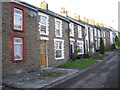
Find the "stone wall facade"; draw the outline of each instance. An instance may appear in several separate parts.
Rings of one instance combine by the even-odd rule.
[[[40,65],[40,57],[38,57],[39,55],[39,42],[38,42],[36,34],[38,33],[38,26],[37,17],[30,17],[29,13],[32,12],[36,12],[37,14],[37,12],[31,9],[24,7],[26,11],[25,16],[25,30],[24,32],[14,31],[12,26],[12,20],[13,22],[12,13],[13,15],[12,11],[13,3],[9,2],[4,2],[2,6],[2,11],[3,9],[2,14],[3,14],[2,19],[2,29],[3,39],[2,37],[3,43],[2,41],[3,49],[3,53],[2,51],[3,56],[2,60],[3,66],[2,64],[3,76],[5,76],[11,74],[15,74],[26,71],[27,70],[28,70],[37,66],[39,67]],[[12,54],[11,47],[11,34],[21,34],[26,36],[25,39],[26,37],[25,48],[25,61],[17,62],[13,62],[11,59],[11,52]]]

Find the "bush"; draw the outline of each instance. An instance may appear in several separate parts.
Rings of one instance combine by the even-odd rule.
[[[100,49],[100,54],[104,54],[105,52],[103,39],[101,37],[100,40],[100,47],[99,51]]]
[[[93,56],[93,52],[89,52],[89,57],[92,57]]]
[[[117,34],[115,37],[115,42],[117,43],[119,40]]]
[[[92,57],[93,58],[102,58],[103,55],[98,53],[94,53]]]
[[[81,59],[83,56],[84,55],[77,55],[77,59]]]
[[[83,54],[83,58],[89,58],[89,54]]]
[[[112,44],[112,49],[118,49],[118,46],[116,44]]]
[[[75,60],[76,58],[76,54],[74,52],[72,55],[72,59]]]

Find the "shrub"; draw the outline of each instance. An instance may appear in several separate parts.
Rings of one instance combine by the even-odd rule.
[[[112,44],[112,49],[118,49],[118,45],[114,44]]]
[[[117,43],[119,40],[117,34],[115,37],[115,42]]]
[[[100,54],[104,54],[105,52],[103,39],[101,37],[100,40],[100,47],[99,51],[100,49]]]
[[[83,54],[83,58],[89,58],[89,54]]]
[[[77,55],[77,59],[80,59],[84,56],[81,55]]]
[[[76,54],[74,52],[72,55],[72,59],[75,60],[76,58]]]

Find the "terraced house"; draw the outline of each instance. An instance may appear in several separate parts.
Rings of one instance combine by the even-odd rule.
[[[79,58],[84,54],[91,52],[96,53],[94,52],[99,51],[100,43],[100,38],[102,37],[104,41],[104,45],[108,50],[114,42],[115,33],[116,32],[111,29],[107,28],[103,25],[103,26],[99,25],[95,25],[94,19],[89,22],[88,23],[88,19],[84,18],[84,21],[80,20],[80,16],[76,14],[73,18],[69,16],[65,8],[61,8],[60,13],[60,14],[55,13],[49,10],[48,8],[48,4],[44,2],[41,2],[40,7],[36,7],[27,3],[23,2],[19,2],[15,0],[13,0],[9,2],[2,2],[2,45],[3,45],[2,49],[3,76],[7,76],[11,74],[15,74],[26,71],[27,70],[36,67],[41,68],[45,68],[55,66],[66,62],[73,59],[75,53],[75,58]]]

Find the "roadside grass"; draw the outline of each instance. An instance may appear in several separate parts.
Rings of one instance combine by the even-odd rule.
[[[78,69],[85,68],[94,64],[98,61],[96,60],[77,60],[75,61],[67,62],[67,63],[59,65],[59,66],[56,67],[58,68],[69,68]]]

